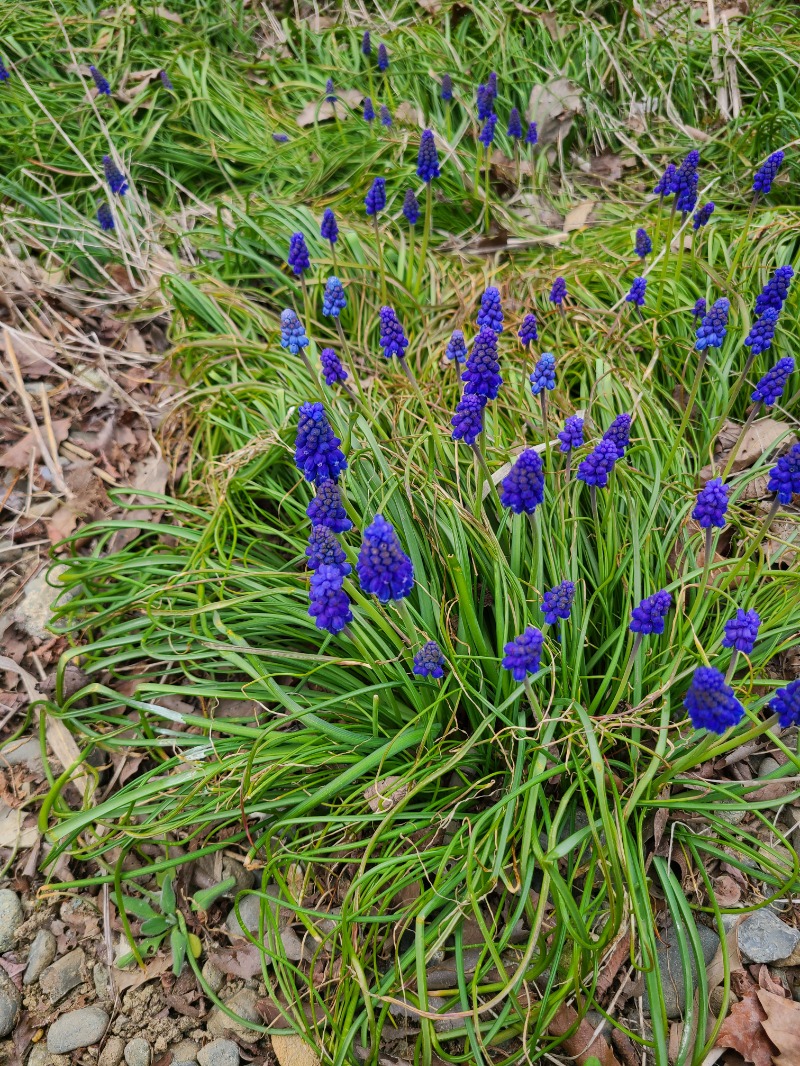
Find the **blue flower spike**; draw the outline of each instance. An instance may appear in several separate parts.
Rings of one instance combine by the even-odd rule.
[[[394,527],[379,513],[364,532],[357,563],[357,572],[360,585],[364,592],[376,596],[381,603],[401,600],[410,594],[414,585],[414,572],[412,563],[403,550]]]
[[[411,227],[415,226],[419,218],[420,212],[419,203],[413,190],[410,187],[405,194],[402,209],[402,213]]]
[[[726,676],[726,682],[729,683],[735,671],[739,654],[752,655],[758,636],[761,620],[756,610],[747,610],[737,609],[736,615],[732,618],[727,620],[724,625],[724,635],[721,646],[732,649],[730,664]]]
[[[542,610],[546,625],[557,625],[560,620],[568,620],[570,616],[575,594],[575,583],[565,580],[555,587],[545,592],[542,604]]]
[[[303,326],[294,310],[287,308],[281,312],[281,346],[290,351],[293,355],[302,354],[304,348],[308,346],[309,342]]]
[[[461,376],[466,383],[464,390],[465,395],[478,395],[483,403],[496,398],[503,380],[499,372],[499,363],[497,349],[497,336],[493,329],[483,326],[474,340],[471,352],[468,357],[465,370]]]
[[[477,318],[477,324],[480,329],[486,327],[498,334],[503,333],[503,324],[504,318],[499,290],[493,286],[486,289],[482,296]]]
[[[791,682],[782,689],[777,690],[770,704],[771,709],[778,715],[779,723],[782,728],[787,728],[791,726],[800,724],[800,679]]]
[[[347,462],[340,449],[341,441],[333,432],[328,421],[323,404],[319,402],[307,402],[300,406],[298,414],[298,425],[295,449],[295,463],[307,481],[318,483],[329,480],[337,482],[340,475],[347,467]]]
[[[635,254],[643,260],[652,252],[652,241],[645,229],[640,228],[636,230],[635,243]]]
[[[347,301],[342,283],[339,278],[335,276],[330,276],[327,281],[323,296],[322,314],[327,317],[337,318],[347,305]]]
[[[310,259],[304,236],[301,232],[296,232],[291,235],[287,260],[288,265],[296,276],[301,277],[310,267]]]
[[[320,526],[326,527],[336,534],[347,532],[352,528],[353,523],[349,518],[342,503],[340,490],[336,481],[330,480],[325,480],[318,483],[316,487],[316,494],[307,507],[306,513],[311,522],[313,527]],[[345,557],[342,552],[342,562]]]
[[[703,666],[696,669],[684,702],[694,729],[705,729],[710,732],[721,735],[729,728],[737,725],[744,716],[744,709],[720,671],[712,667]]]
[[[755,196],[761,195],[764,196],[768,195],[771,190],[773,182],[785,159],[785,154],[781,149],[771,154],[766,161],[757,171],[754,177],[753,186],[753,191]]]
[[[426,128],[422,133],[418,152],[417,167],[417,174],[420,180],[428,184],[435,178],[440,177],[438,155],[432,130]]]
[[[102,159],[105,178],[113,194],[124,196],[128,189],[128,183],[125,175],[121,172],[112,159],[110,155],[104,155]]]
[[[111,96],[111,91],[109,82],[94,65],[90,65],[89,70],[96,87],[98,95]]]
[[[463,332],[460,330],[454,330],[446,347],[445,355],[448,360],[454,362],[455,365],[465,362],[467,357],[467,350]]]
[[[528,626],[523,633],[504,645],[504,656],[501,664],[503,669],[509,671],[516,682],[525,682],[529,675],[537,673],[540,667],[541,656],[544,642],[544,637],[541,631],[533,626]]]
[[[434,641],[427,641],[413,657],[413,673],[417,676],[439,679],[443,677],[446,663],[438,644]]]
[[[375,217],[386,207],[386,190],[385,179],[381,177],[376,177],[365,198],[364,202],[367,216],[371,217]]]
[[[526,348],[534,342],[538,340],[538,326],[536,317],[534,313],[529,313],[525,315],[518,332],[518,336],[521,344]]]
[[[451,421],[452,428],[452,438],[457,441],[462,440],[470,447],[475,446],[479,436],[483,431],[483,416],[484,404],[481,396],[473,394],[463,396],[457,405],[454,416]]]
[[[536,509],[544,501],[544,477],[542,459],[534,449],[526,449],[517,458],[508,474],[502,482],[500,496],[502,505],[510,509],[513,513],[533,515]]]
[[[726,336],[730,303],[727,298],[719,298],[703,318],[696,334],[695,350],[704,351],[709,348],[720,348]]]
[[[337,382],[343,382],[347,380],[348,375],[334,349],[330,348],[323,348],[320,353],[320,363],[323,377],[327,386],[332,386]]]
[[[393,308],[389,306],[383,306],[380,310],[380,345],[383,350],[384,357],[388,360],[394,355],[401,359],[405,359],[405,350],[410,342],[405,336],[401,325]]]
[[[309,615],[315,619],[316,626],[334,635],[342,631],[353,619],[349,598],[343,588],[344,574],[340,568],[334,565],[322,565],[312,573],[309,592]]]

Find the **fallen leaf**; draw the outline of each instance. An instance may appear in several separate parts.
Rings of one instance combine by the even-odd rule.
[[[600,1061],[601,1066],[621,1066],[610,1046],[602,1035],[594,1036],[595,1026],[585,1018],[579,1023],[574,1033],[562,1041],[560,1045],[568,1056],[580,1066],[584,1066],[593,1057]],[[578,1020],[578,1012],[572,1007],[562,1003],[549,1025],[549,1032],[556,1037],[569,1031]]]
[[[78,519],[74,509],[69,505],[62,505],[45,524],[49,541],[54,545],[68,537],[76,527]]]
[[[48,341],[34,334],[24,334],[15,332],[13,338],[14,350],[21,370],[25,379],[38,379],[49,373],[53,369],[56,359],[56,352],[54,346]],[[0,336],[0,350],[5,351],[4,344],[4,336]]]
[[[589,173],[605,181],[615,182],[621,180],[625,168],[634,165],[635,161],[632,156],[621,156],[616,153],[608,151],[590,157],[589,166]]]
[[[720,1028],[716,1041],[716,1047],[730,1048],[739,1052],[746,1061],[754,1066],[772,1066],[773,1050],[762,1023],[769,1017],[759,1001],[760,996],[769,996],[769,993],[759,990],[758,997],[754,994],[749,995],[732,1005],[730,1012]],[[796,1066],[798,1059],[791,1061],[786,1060],[780,1066]]]
[[[179,15],[170,11],[162,5],[155,8],[155,13],[163,19],[178,24],[183,24],[183,18]]]
[[[397,123],[413,126],[419,125],[419,111],[413,104],[407,101],[400,102],[395,110],[394,118]]]
[[[596,201],[592,200],[587,200],[570,209],[565,216],[563,226],[563,231],[568,232],[583,228],[591,221],[593,209],[596,205]]]
[[[42,458],[37,438],[31,430],[0,455],[0,466],[23,470],[27,468],[32,455],[37,459]],[[52,428],[56,441],[59,445],[67,438],[71,422],[69,418],[52,420]]]
[[[338,116],[341,120],[349,117],[351,110],[357,108],[363,100],[363,94],[360,90],[349,89],[342,91],[337,91],[337,101],[335,105],[323,99],[309,102],[303,108],[296,118],[297,125],[301,127],[312,125],[316,122],[326,121]]]
[[[38,830],[35,824],[22,826],[27,820],[24,811],[1,805],[0,810],[0,847],[26,849],[33,846],[39,838]]]
[[[401,778],[394,776],[390,776],[370,786],[365,790],[364,796],[373,812],[382,812],[390,810],[407,795],[410,785],[406,783],[396,790],[394,786]]]
[[[161,976],[172,969],[172,959],[170,954],[160,954],[145,963],[144,968],[137,966],[128,967],[123,970],[113,967],[111,972],[114,986],[118,992],[138,987]]]
[[[441,8],[441,0],[417,0],[418,4],[427,12],[431,14],[437,14]]]
[[[767,966],[762,964],[758,972],[758,983],[760,988],[781,998],[786,998],[789,994],[779,979],[772,976]]]
[[[760,458],[762,454],[782,438],[782,446],[788,447],[795,443],[796,439],[787,423],[768,417],[754,421],[743,439],[731,468],[733,473],[749,468]],[[716,467],[724,466],[730,454],[732,444],[722,450],[716,458]],[[715,475],[712,466],[708,465],[701,470],[699,477],[702,482]],[[738,438],[740,427],[734,425],[731,432],[726,435],[727,440]]]
[[[721,908],[734,908],[741,898],[741,888],[730,876],[724,875],[719,877],[713,882],[714,886],[714,897]]]
[[[554,143],[560,136],[564,136],[571,126],[574,115],[582,110],[582,90],[566,78],[557,78],[547,83],[534,86],[529,97],[529,119],[537,122],[539,144]]]
[[[775,995],[760,988],[756,994],[767,1019],[762,1022],[763,1028],[769,1038],[779,1050],[779,1056],[773,1058],[774,1066],[796,1066],[800,1061],[800,1004]]]

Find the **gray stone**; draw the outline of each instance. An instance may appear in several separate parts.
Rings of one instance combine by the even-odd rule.
[[[210,1013],[207,1022],[207,1030],[213,1037],[224,1037],[227,1032],[231,1032],[239,1039],[247,1043],[254,1043],[261,1037],[258,1032],[225,1014],[220,1008],[215,1006]],[[257,996],[252,990],[244,988],[225,1001],[225,1006],[239,1018],[247,1022],[264,1025],[256,1006]]]
[[[661,941],[657,950],[657,961],[660,970],[666,1015],[671,1019],[680,1018],[685,1010],[686,1002],[686,995],[678,936],[674,928],[670,926],[661,933]],[[703,925],[696,926],[706,967],[714,957],[719,946],[719,936],[715,931]],[[695,988],[698,976],[696,963],[692,953],[690,959],[692,977]],[[650,1015],[648,994],[645,989],[643,1000],[643,1008],[646,1014]]]
[[[45,1043],[38,1043],[33,1047],[27,1061],[27,1066],[71,1066],[71,1057],[64,1055],[53,1055],[49,1052]]]
[[[151,1054],[150,1046],[145,1039],[139,1037],[131,1040],[126,1044],[124,1051],[124,1058],[127,1066],[150,1066]]]
[[[776,962],[788,958],[800,943],[800,931],[784,923],[769,909],[760,909],[744,920],[738,928],[738,945],[742,955],[751,962],[763,964]]]
[[[0,1038],[5,1038],[10,1034],[15,1024],[22,1000],[21,994],[14,983],[4,969],[0,966]]]
[[[82,949],[76,948],[59,959],[43,971],[40,977],[40,984],[43,991],[49,996],[51,1003],[56,1004],[62,1000],[70,991],[82,983],[84,979],[84,967],[85,955]]]
[[[65,1054],[100,1042],[109,1024],[109,1015],[99,1007],[91,1006],[62,1014],[50,1027],[47,1036],[48,1050],[54,1054]]]
[[[189,1064],[192,1066],[196,1063],[199,1045],[194,1041],[190,1039],[184,1039],[170,1049],[171,1050],[173,1066],[185,1066]]]
[[[239,1066],[240,1059],[239,1050],[236,1044],[232,1041],[224,1039],[219,1039],[211,1042],[198,1053],[198,1061],[201,1066]]]
[[[771,773],[780,769],[781,764],[777,760],[770,756],[766,756],[762,761],[759,767],[757,776],[760,778],[765,778]]]
[[[98,962],[94,965],[92,974],[94,987],[98,998],[104,1001],[112,999],[112,989],[111,978],[107,964]]]
[[[98,1066],[119,1066],[123,1059],[125,1044],[124,1040],[118,1036],[114,1035],[108,1039],[100,1055],[98,1062]]]
[[[23,985],[27,986],[34,983],[39,977],[43,970],[51,964],[55,958],[57,945],[55,936],[47,929],[40,929],[31,945],[26,968],[23,978]]]
[[[279,908],[278,900],[279,894],[278,886],[270,884],[267,888],[268,898],[273,897],[268,905],[263,896],[253,895],[244,896],[239,902],[239,911],[245,928],[253,935],[258,936],[261,907],[269,905],[274,918],[279,917],[279,927],[283,928],[291,922],[290,912],[285,908]],[[227,928],[233,936],[244,936],[242,926],[237,918],[235,910],[232,908],[225,922]]]
[[[211,960],[207,960],[204,964],[201,971],[202,975],[212,992],[216,994],[219,992],[225,982],[225,975]]]
[[[0,889],[0,954],[10,950],[14,945],[16,929],[21,925],[24,919],[22,907],[18,897],[13,891],[6,889]]]

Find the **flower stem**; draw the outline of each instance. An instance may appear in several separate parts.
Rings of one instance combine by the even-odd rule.
[[[414,226],[409,223],[409,246],[407,270],[406,274],[408,287],[412,287],[414,275],[414,262],[415,240],[415,233]]]
[[[545,448],[544,449],[544,461],[545,471],[549,466],[549,442],[547,416],[547,411],[546,390],[543,388],[540,394],[540,399],[542,418],[542,429]]]
[[[684,237],[681,235],[680,240],[677,260],[673,279],[676,283],[680,280],[684,255]],[[679,231],[681,231],[686,219],[686,214],[683,212],[679,226]]]
[[[695,608],[702,602],[705,590],[707,585],[709,572],[714,552],[713,547],[713,541],[714,531],[712,526],[708,526],[705,531],[704,558],[704,563],[702,575],[697,597],[695,601]],[[694,615],[694,608],[691,613],[690,617]]]
[[[729,455],[728,459],[722,474],[723,482],[727,478],[732,468],[741,445],[749,430],[759,410],[760,404],[756,403],[752,408]]]
[[[475,441],[471,446],[479,464],[481,470],[488,483],[490,490],[495,498],[498,510],[499,517],[502,517],[502,506],[496,485],[495,484],[483,454],[477,441]],[[478,503],[482,502],[479,499]]]
[[[752,366],[755,359],[755,356],[751,349],[741,374],[730,393],[727,404],[712,433],[712,441],[716,439],[731,411],[740,390],[745,383],[747,375]]]
[[[331,247],[332,258],[333,272],[335,276],[339,276],[338,270],[336,253],[335,248],[335,242],[331,241],[330,243]]]
[[[311,333],[310,326],[310,304],[307,286],[304,275],[300,274],[300,281],[303,299],[304,313],[304,319],[305,331],[307,335]]]
[[[386,290],[386,284],[384,264],[382,248],[378,223],[377,213],[373,215],[373,222],[375,234],[376,245],[378,256],[380,275],[380,295],[381,303],[385,303],[387,297]]]
[[[357,374],[352,353],[346,340],[339,316],[335,316],[336,327],[345,358],[352,377],[358,391],[359,401],[364,413],[368,416],[370,413],[366,401],[359,375]]]
[[[700,355],[692,389],[678,430],[675,437],[669,454],[663,468],[666,472],[669,469],[688,425],[694,405],[707,356],[705,349]]]
[[[432,222],[432,194],[431,183],[427,182],[426,189],[425,210],[423,224],[423,229],[417,276],[416,287],[417,291],[421,290],[428,246]]]
[[[776,494],[768,513],[755,535],[752,542],[744,555],[738,559],[734,568],[728,575],[724,585],[720,587],[721,592],[725,592],[744,567],[760,544],[770,527],[780,507],[780,500]]]
[[[674,200],[672,206],[668,219],[665,240],[664,255],[659,282],[659,293],[656,308],[657,313],[661,311],[665,288],[665,284],[668,262],[670,255],[676,209]]]
[[[725,683],[729,685],[736,669],[739,652],[737,648],[733,648],[731,658],[728,669],[725,676]]]
[[[484,161],[485,165],[484,182],[485,220],[485,233],[488,235],[490,231],[491,218],[490,213],[490,177],[489,146],[484,146]]]
[[[737,267],[742,254],[752,221],[756,204],[758,199],[758,192],[755,192],[751,201],[747,217],[739,239],[732,263],[726,278],[726,283],[730,283]]]

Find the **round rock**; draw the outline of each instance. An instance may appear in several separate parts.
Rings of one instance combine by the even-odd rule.
[[[12,948],[14,944],[16,930],[22,923],[24,919],[22,907],[18,897],[13,891],[6,889],[0,889],[0,953],[4,953]]]
[[[123,1059],[125,1045],[125,1041],[118,1036],[112,1035],[107,1041],[100,1055],[98,1062],[98,1066],[119,1066]]]
[[[738,926],[738,945],[742,955],[754,963],[765,964],[780,961],[790,956],[800,943],[800,931],[784,923],[768,907],[755,912]]]
[[[145,1039],[139,1037],[131,1040],[126,1044],[124,1051],[124,1059],[127,1066],[150,1066],[151,1055],[150,1046]]]
[[[109,1015],[99,1007],[90,1006],[63,1014],[49,1027],[47,1038],[47,1046],[51,1054],[65,1054],[100,1042],[109,1023]]]
[[[7,974],[5,970],[0,967],[0,1038],[8,1037],[14,1027],[21,1004],[21,995],[16,986]]]
[[[47,929],[40,929],[31,945],[26,968],[23,978],[23,985],[27,986],[35,982],[39,977],[43,970],[51,964],[55,958],[57,945],[55,936]]]
[[[198,1061],[201,1066],[239,1066],[240,1059],[239,1050],[236,1044],[232,1041],[224,1039],[213,1040],[198,1053]]]

